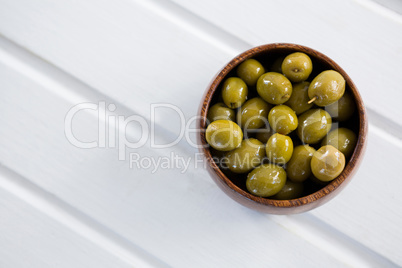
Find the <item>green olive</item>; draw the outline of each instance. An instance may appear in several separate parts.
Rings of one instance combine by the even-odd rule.
[[[328,134],[324,139],[321,144],[322,146],[327,145],[331,145],[335,147],[335,148],[339,150],[347,157],[351,156],[355,148],[357,142],[357,138],[355,133],[352,131],[346,128],[337,128],[339,129],[335,129],[328,133]]]
[[[276,194],[282,189],[286,182],[286,174],[285,170],[281,167],[273,164],[264,164],[259,166],[250,172],[247,177],[246,184],[247,190],[252,194],[256,196],[263,197],[268,197]]]
[[[284,164],[288,162],[291,158],[293,153],[293,143],[291,138],[287,136],[277,133],[270,137],[266,145],[266,155],[272,164],[273,163],[280,164]]]
[[[251,129],[256,129],[260,128],[266,124],[268,114],[272,106],[264,101],[262,98],[256,97],[245,102],[245,104],[238,110],[237,115],[237,122],[242,128]]]
[[[293,90],[292,94],[290,98],[285,104],[286,105],[293,109],[297,115],[301,114],[306,111],[313,107],[313,103],[308,103],[310,99],[308,95],[308,90],[310,83],[306,81],[303,82],[294,84],[292,88]]]
[[[254,59],[249,59],[241,63],[237,68],[237,75],[249,86],[255,86],[259,77],[266,72],[265,71],[265,70],[261,63]]]
[[[225,104],[230,108],[234,109],[240,107],[246,100],[248,92],[248,90],[247,86],[243,80],[239,78],[235,77],[231,77],[231,78],[226,79],[223,85],[222,90],[222,97]]]
[[[286,200],[295,199],[301,197],[303,193],[304,189],[303,183],[296,183],[288,180],[281,190],[275,195],[271,198],[281,200]]]
[[[286,77],[279,73],[273,72],[269,72],[264,74],[258,79],[257,84],[257,92],[263,99],[269,103],[277,105],[277,104],[281,104],[287,101],[290,97],[292,93],[292,85],[290,81]]]
[[[323,107],[331,104],[335,102],[340,99],[343,95],[345,91],[345,80],[341,74],[336,71],[332,70],[327,70],[322,72],[314,78],[309,87],[308,92],[309,98],[317,105]]]
[[[307,79],[311,73],[313,67],[312,62],[309,56],[304,53],[299,52],[295,52],[285,57],[282,64],[281,68],[283,73],[290,81],[295,82],[301,82]]]
[[[243,138],[243,133],[240,127],[235,123],[229,120],[217,120],[208,125],[206,132],[206,139],[209,145],[215,149],[221,151],[230,151],[240,146]]]
[[[211,122],[218,120],[226,120],[235,121],[235,111],[229,108],[223,103],[217,103],[210,108],[209,108],[207,116],[208,121]]]
[[[274,107],[273,107],[269,113],[268,118],[269,123],[272,128],[273,128],[275,132],[285,135],[289,134],[291,132],[297,128],[298,124],[298,119],[294,111],[289,107],[285,105],[278,105]]]
[[[286,56],[283,56],[279,57],[275,60],[271,66],[270,71],[273,72],[282,73],[282,63],[285,57]]]
[[[333,119],[339,121],[345,121],[349,119],[353,114],[355,110],[355,102],[351,94],[347,91],[345,91],[344,95],[336,102],[333,103],[325,107],[326,111],[330,114]]]
[[[226,156],[229,170],[235,173],[245,173],[260,165],[262,160],[265,156],[265,150],[264,146],[261,142],[256,139],[251,138],[249,139],[243,140],[240,146],[232,151],[228,152]]]
[[[275,133],[273,129],[271,128],[269,124],[268,124],[262,128],[253,131],[256,133],[256,138],[264,144],[266,144],[269,138]]]
[[[318,179],[322,181],[330,181],[336,178],[343,170],[345,166],[345,158],[344,154],[334,147],[330,145],[325,145],[316,151],[313,156],[311,162],[311,167],[313,175]]]
[[[312,109],[305,112],[299,116],[298,120],[299,124],[297,130],[298,136],[303,143],[308,144],[313,144],[317,143],[322,140],[329,131],[331,130],[332,120],[330,116],[325,110],[321,109]]]
[[[314,153],[315,149],[307,145],[300,145],[295,147],[291,158],[286,167],[287,175],[290,180],[294,182],[302,182],[308,179],[312,175],[311,168],[311,160]]]

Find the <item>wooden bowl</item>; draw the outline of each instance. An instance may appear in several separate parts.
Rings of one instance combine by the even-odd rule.
[[[229,62],[216,76],[206,90],[205,94],[201,102],[198,125],[200,132],[198,136],[198,143],[207,162],[207,169],[215,182],[226,194],[239,203],[247,207],[261,212],[273,214],[292,214],[304,212],[317,207],[325,203],[334,197],[349,183],[357,169],[363,157],[366,145],[367,132],[368,130],[366,113],[364,105],[360,95],[355,85],[345,71],[332,60],[320,52],[304,46],[294,44],[282,43],[275,43],[256,47],[242,53]],[[251,194],[245,189],[245,183],[244,176],[241,182],[236,176],[227,176],[222,172],[214,161],[211,154],[210,148],[205,139],[205,130],[207,126],[206,116],[210,105],[215,103],[219,97],[220,91],[220,85],[226,77],[235,76],[236,66],[248,59],[253,58],[257,59],[265,65],[272,62],[277,58],[294,52],[303,52],[310,56],[313,62],[313,72],[310,77],[314,77],[321,71],[328,69],[332,69],[337,71],[342,74],[346,81],[346,88],[354,97],[356,104],[356,109],[354,117],[349,125],[358,135],[358,140],[353,154],[347,163],[344,170],[338,177],[322,188],[310,194],[297,199],[287,200],[277,200],[258,197]]]

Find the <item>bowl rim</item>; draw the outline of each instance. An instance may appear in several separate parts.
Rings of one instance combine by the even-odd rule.
[[[282,208],[295,208],[311,204],[309,209],[319,205],[317,201],[324,198],[329,199],[330,194],[342,188],[348,183],[357,169],[364,154],[368,129],[368,125],[366,112],[364,104],[358,89],[349,76],[340,66],[327,56],[320,52],[311,48],[301,45],[290,43],[271,43],[258,46],[250,49],[240,54],[234,58],[221,69],[213,79],[207,88],[201,103],[198,122],[200,149],[207,161],[209,166],[216,174],[223,184],[234,192],[248,200],[259,205]],[[297,52],[302,52],[329,65],[334,70],[338,71],[344,78],[355,99],[359,122],[359,130],[357,143],[354,151],[350,159],[341,174],[335,179],[319,190],[306,196],[295,199],[285,200],[280,200],[258,197],[251,194],[243,190],[236,185],[222,172],[213,159],[207,142],[205,138],[205,133],[207,120],[206,116],[213,97],[223,79],[237,66],[244,61],[264,53],[274,51],[287,50]],[[317,203],[312,207],[312,203]]]

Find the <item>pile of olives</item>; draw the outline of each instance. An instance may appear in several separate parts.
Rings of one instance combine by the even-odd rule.
[[[255,59],[246,59],[220,84],[221,92],[209,109],[207,115],[208,125],[205,136],[215,160],[226,175],[242,188],[247,190],[255,196],[283,200],[298,198],[316,191],[339,176],[355,149],[357,138],[353,128],[352,118],[355,110],[355,102],[352,95],[345,86],[345,80],[339,72],[323,68],[317,63],[317,70],[313,70],[313,62],[309,56],[300,51],[272,59],[268,63]]]

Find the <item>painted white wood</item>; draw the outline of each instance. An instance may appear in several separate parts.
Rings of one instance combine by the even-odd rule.
[[[318,1],[306,3],[278,3],[269,8],[268,17],[259,2],[247,4],[247,9],[242,9],[243,3],[232,2],[227,8],[223,1],[215,8],[214,4],[201,5],[195,2],[180,3],[200,17],[194,16],[179,6],[166,1],[123,1],[117,5],[106,2],[55,2],[44,0],[21,5],[17,2],[3,0],[0,29],[2,34],[70,73],[104,94],[142,115],[149,117],[149,103],[168,102],[179,106],[189,116],[196,114],[198,104],[186,104],[188,98],[198,99],[211,78],[221,66],[236,54],[252,46],[270,42],[288,42],[301,43],[317,49],[329,55],[348,71],[360,89],[368,108],[373,114],[389,121],[388,126],[394,126],[392,132],[401,138],[402,127],[396,119],[387,115],[402,113],[397,101],[399,94],[397,80],[387,77],[397,77],[399,69],[395,63],[401,60],[398,45],[402,36],[401,21],[380,15],[360,3],[366,1],[334,3]],[[298,24],[284,23],[279,27],[268,27],[256,21],[264,19],[268,25],[281,20],[285,5],[295,5],[294,9],[288,10],[288,17],[294,17]],[[177,123],[167,122],[173,113],[168,113],[155,121],[173,137],[177,136]],[[314,16],[299,17],[303,8],[311,11]],[[385,88],[393,97],[389,99],[388,94],[379,94],[377,88]],[[236,10],[242,10],[241,16],[223,16],[218,14],[236,14]],[[370,25],[370,32],[359,31],[364,25]],[[383,53],[375,52],[378,47],[383,48]],[[242,25],[253,25],[252,29],[242,27]],[[374,43],[371,38],[378,32]],[[193,78],[186,82],[184,76]],[[166,70],[170,70],[175,66],[173,74]],[[378,79],[366,79],[366,77],[378,77]],[[371,62],[376,63],[374,69]]]
[[[325,54],[337,62],[351,77],[359,89],[367,106],[392,122],[401,126],[400,119],[389,115],[396,114],[402,114],[402,109],[398,101],[402,97],[397,78],[402,68],[397,63],[402,61],[402,17],[389,11],[369,0],[360,0],[322,1],[318,0],[302,1],[277,1],[270,3],[262,0],[242,1],[217,1],[213,0],[199,1],[172,0],[210,23],[235,36],[243,42],[247,42],[253,46],[276,42],[286,42],[302,44],[313,48]]]
[[[0,142],[0,158],[3,164],[50,193],[63,202],[78,209],[83,214],[111,230],[131,243],[137,245],[162,261],[174,267],[203,267],[212,265],[218,267],[246,266],[263,267],[268,263],[278,266],[291,267],[296,262],[303,266],[319,267],[325,264],[331,267],[338,267],[344,264],[358,263],[368,266],[368,261],[359,254],[360,249],[344,251],[339,247],[343,254],[322,251],[315,239],[306,241],[297,229],[277,217],[263,215],[242,207],[225,196],[212,182],[202,167],[191,167],[184,175],[179,168],[157,170],[157,174],[152,174],[152,170],[135,168],[130,169],[127,161],[118,161],[116,149],[81,149],[71,146],[63,136],[65,112],[74,104],[65,99],[64,85],[55,83],[51,89],[45,87],[51,83],[43,79],[41,84],[29,77],[35,74],[21,67],[17,68],[24,70],[24,75],[12,69],[18,65],[9,59],[6,66],[0,63],[0,79],[6,89],[0,102],[0,113],[8,112],[10,116],[1,118],[0,124],[7,127],[1,128],[0,133],[4,142]],[[94,114],[84,112],[76,117],[75,128],[80,130],[79,135],[87,133],[86,139],[92,139],[97,127]],[[155,157],[170,155],[170,150],[153,150],[146,146],[134,152]],[[20,194],[21,198],[40,199],[43,193],[34,189],[27,194]],[[383,265],[389,263],[386,259],[376,257],[374,253],[370,260]],[[57,220],[66,218],[64,225],[76,224],[67,217],[57,216]],[[63,204],[59,210],[65,209]],[[76,231],[82,228],[72,228]]]
[[[396,230],[402,221],[402,209],[401,211],[402,198],[398,189],[400,178],[398,169],[400,165],[400,160],[402,156],[402,148],[390,143],[383,139],[382,131],[375,129],[375,126],[370,126],[369,142],[365,157],[355,178],[347,188],[341,193],[339,197],[333,200],[326,206],[317,209],[311,212],[325,222],[343,232],[361,243],[374,249],[379,253],[389,258],[400,265],[402,264],[402,257],[399,251],[395,247],[400,246],[402,239],[402,233]],[[384,240],[379,236],[384,236]]]
[[[397,77],[395,61],[383,62],[383,58],[399,59],[400,26],[398,21],[380,16],[355,2],[337,4],[312,2],[298,7],[297,11],[309,9],[317,16],[297,24],[282,24],[283,31],[271,26],[259,31],[244,28],[241,20],[256,20],[250,24],[258,28],[262,19],[273,26],[283,19],[282,2],[268,8],[267,17],[262,8],[254,9],[254,4],[245,8],[237,2],[213,4],[217,9],[186,2],[181,4],[206,19],[193,17],[178,5],[160,1],[77,2],[63,1],[0,1],[0,33],[46,60],[49,65],[1,38],[0,80],[6,89],[0,102],[1,124],[8,127],[0,128],[0,162],[119,235],[170,265],[178,267],[210,266],[211,262],[220,267],[251,264],[259,268],[269,262],[277,266],[339,266],[346,264],[357,266],[393,266],[387,259],[401,265],[402,261],[398,249],[402,237],[400,229],[401,219],[399,210],[402,201],[393,189],[400,189],[401,183],[395,175],[401,151],[397,138],[384,136],[381,130],[372,125],[369,142],[368,156],[353,182],[340,196],[327,205],[303,216],[277,217],[262,215],[241,207],[222,194],[201,167],[192,168],[182,175],[180,169],[159,170],[155,175],[149,170],[130,169],[128,161],[117,161],[118,153],[116,149],[78,149],[69,144],[64,136],[64,117],[71,107],[80,102],[105,100],[117,104],[117,114],[130,115],[137,113],[149,119],[149,103],[166,102],[176,104],[189,116],[196,113],[199,99],[213,74],[227,61],[250,44],[255,45],[275,41],[285,41],[306,44],[328,54],[347,70],[358,85],[368,105],[380,118],[394,112],[401,113],[395,98],[384,98],[376,93],[381,81],[392,95],[399,96],[396,82],[385,75]],[[82,112],[76,119],[74,129],[77,136],[88,141],[96,139],[98,126],[93,113]],[[157,119],[160,137],[177,135],[177,120],[171,122],[167,113]],[[374,39],[359,30],[362,22],[353,19],[356,12],[371,23]],[[151,150],[148,145],[135,152],[150,156],[169,156],[170,150]],[[197,151],[184,142],[171,150],[185,156],[191,155]],[[374,57],[379,73],[368,62],[367,54]],[[334,35],[317,35],[304,29],[316,29],[316,34],[331,30]],[[352,37],[350,43],[335,37],[340,35]],[[374,50],[384,46],[382,58]],[[379,177],[389,179],[389,184],[379,182]],[[373,81],[366,78],[379,75],[381,79]],[[134,127],[129,135],[136,135],[139,129]],[[370,45],[357,49],[364,40]],[[241,16],[230,16],[241,9]],[[316,5],[316,9],[310,9],[310,4]],[[357,66],[355,60],[365,63]]]
[[[224,53],[186,30],[131,1],[124,1],[118,4],[107,1],[86,2],[82,1],[70,2],[39,1],[33,2],[23,2],[3,1],[0,13],[0,32],[4,35],[66,71],[112,99],[149,118],[150,112],[150,103],[165,102],[180,106],[187,116],[195,115],[198,108],[198,104],[204,90],[212,77],[235,53]],[[156,119],[156,123],[172,133],[178,135],[176,122],[170,122],[171,113]],[[196,103],[186,104],[189,99],[196,100]],[[42,14],[32,18],[29,14]],[[88,14],[94,17],[89,18]],[[187,77],[192,79],[182,79]]]
[[[391,10],[400,14],[402,14],[402,3],[400,1],[396,0],[374,0],[374,1],[387,8]]]
[[[67,228],[69,233],[73,233],[74,237],[80,237],[80,240],[86,239],[88,244],[96,245],[99,249],[92,255],[109,254],[108,259],[115,259],[113,267],[157,267],[164,268],[169,266],[162,262],[156,257],[149,254],[139,247],[102,225],[92,219],[75,208],[70,206],[50,193],[46,191],[5,167],[1,165],[0,170],[0,183],[1,191],[6,191],[16,197],[12,199],[3,199],[8,205],[15,206],[23,201],[28,204],[29,209],[33,210],[32,214],[43,213],[42,219],[46,219],[50,218],[53,220],[42,220],[42,228],[37,231],[29,227],[31,223],[29,220],[23,220],[19,217],[12,221],[5,215],[4,220],[1,224],[5,239],[12,240],[25,235],[27,240],[32,239],[40,235],[39,231],[46,235],[54,237],[54,233],[64,233]],[[56,262],[60,262],[58,255],[54,251],[60,248],[51,249],[47,249],[50,245],[47,240],[34,239],[33,243],[37,244],[38,251],[44,251],[50,254],[37,254],[35,260],[44,262],[49,264],[49,267],[55,267],[49,263]],[[11,265],[15,257],[14,251],[5,246],[1,249],[9,254],[9,258],[5,259],[2,267],[26,267],[22,265]],[[76,250],[69,250],[70,258],[75,258],[74,262],[79,263],[80,267],[87,267],[88,260],[80,254],[75,253]],[[69,267],[74,266],[71,262],[63,260],[63,267]],[[12,230],[13,224],[17,227],[29,226],[24,230]],[[110,267],[110,263],[106,262],[104,267]],[[65,245],[65,247],[74,247],[74,245]],[[29,262],[29,256],[23,262]],[[87,258],[94,258],[91,254]],[[36,254],[34,249],[31,254]],[[17,212],[15,216],[21,216]],[[27,244],[33,244],[29,240]],[[86,250],[82,250],[84,255]],[[15,235],[18,231],[18,237]],[[102,250],[107,253],[101,253]],[[64,245],[61,241],[60,244]]]
[[[0,237],[0,267],[26,267],[39,268],[64,267],[68,268],[73,267],[81,268],[94,267],[103,267],[107,268],[112,267],[133,267],[120,259],[114,256],[109,252],[102,249],[97,245],[78,235],[73,231],[50,218],[27,203],[10,193],[8,189],[3,189],[3,183],[0,186],[0,226],[1,230]],[[0,177],[0,181],[3,182],[3,174]]]
[[[281,225],[290,230],[294,229],[303,238],[304,227],[298,228],[296,218],[288,223],[280,217],[268,217],[245,209],[230,200],[219,191],[202,168],[193,168],[183,175],[180,169],[160,170],[155,175],[149,170],[130,169],[127,161],[117,161],[118,155],[115,149],[78,149],[69,144],[64,136],[64,116],[74,103],[88,101],[96,102],[93,96],[67,95],[66,92],[73,83],[63,83],[64,79],[54,80],[51,76],[47,79],[40,75],[43,69],[50,71],[28,56],[22,61],[3,53],[1,58],[6,61],[1,70],[3,84],[6,89],[1,106],[1,113],[12,112],[12,116],[2,119],[2,125],[10,126],[1,130],[0,134],[7,142],[1,143],[1,158],[3,163],[27,178],[90,216],[151,253],[171,265],[189,265],[191,260],[203,255],[193,256],[201,252],[222,265],[248,260],[247,256],[252,253],[258,266],[264,258],[273,258],[264,251],[256,253],[257,241],[269,240],[273,232],[277,233],[277,238],[264,243],[267,247],[271,246],[284,253],[276,252],[271,254],[287,254],[285,249],[290,247],[301,248],[313,253],[300,260],[309,263],[313,259],[319,263],[329,262],[335,265],[336,261],[321,252],[317,253],[311,248],[305,246],[303,240],[299,240],[276,224]],[[97,123],[93,114],[83,113],[76,118],[74,129],[79,130],[78,137],[90,141],[97,137]],[[236,259],[231,255],[221,260],[222,256],[230,245],[236,245],[235,241],[247,243],[240,252],[233,248],[229,248],[236,252]],[[154,151],[146,147],[136,151],[142,155],[155,156],[165,156],[169,154],[169,150]],[[342,259],[350,253],[349,263],[368,263],[359,255],[349,251],[335,257]],[[307,240],[319,249],[319,233],[312,233]],[[189,259],[180,259],[178,253],[184,250]],[[380,235],[375,238],[389,242],[390,237]],[[261,232],[251,234],[248,230],[256,228]],[[194,241],[188,249],[182,247],[190,241]],[[383,264],[387,262],[379,257],[374,259]],[[324,256],[322,260],[314,259],[316,255]],[[327,232],[331,235],[331,229],[323,229],[322,233]],[[398,229],[395,229],[394,238],[398,239]],[[354,239],[360,240],[365,234]],[[55,70],[54,78],[59,74]],[[229,224],[236,224],[228,229]],[[22,169],[20,163],[25,163]],[[230,238],[236,233],[236,238]],[[289,260],[289,266],[294,260]],[[347,242],[341,241],[340,245]],[[164,238],[162,243],[160,237]]]

